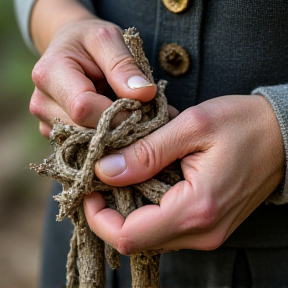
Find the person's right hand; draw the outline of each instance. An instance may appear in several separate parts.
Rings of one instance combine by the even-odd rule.
[[[116,93],[117,97],[134,99],[146,102],[150,100],[156,95],[156,85],[149,82],[137,66],[123,40],[122,34],[117,25],[95,18],[71,22],[62,26],[54,35],[47,49],[33,69],[32,76],[35,88],[30,105],[30,112],[40,119],[40,133],[49,138],[52,126],[55,122],[55,117],[60,118],[63,122],[68,124],[95,128],[98,120],[102,112],[111,105],[112,101],[106,97],[112,89]]]

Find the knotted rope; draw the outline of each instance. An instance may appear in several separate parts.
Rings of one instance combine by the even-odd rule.
[[[108,207],[118,210],[125,218],[134,210],[148,202],[158,204],[164,193],[174,184],[180,180],[179,173],[175,173],[175,166],[165,169],[154,178],[145,182],[125,187],[113,187],[101,182],[96,178],[94,168],[95,162],[104,156],[112,153],[137,141],[168,122],[169,118],[166,99],[164,92],[166,81],[160,80],[157,85],[158,89],[155,99],[147,103],[142,103],[136,100],[120,99],[114,102],[101,116],[96,129],[82,129],[63,124],[59,119],[54,126],[51,135],[51,141],[56,151],[40,165],[30,164],[31,168],[41,175],[51,176],[63,184],[63,191],[53,198],[59,202],[60,210],[56,220],[60,221],[67,216],[73,221],[75,228],[70,244],[70,250],[67,262],[67,287],[93,288],[105,286],[105,255],[108,262],[113,269],[118,268],[120,264],[118,252],[108,244],[104,242],[91,231],[86,221],[83,209],[83,197],[94,191],[100,191],[105,199]],[[159,270],[159,251],[149,251],[130,256],[132,280],[132,287],[160,287]],[[134,58],[136,63],[150,81],[153,82],[149,64],[142,49],[142,42],[135,28],[130,28],[124,31],[123,36],[126,44]],[[121,111],[129,112],[129,117],[116,127],[111,129],[113,118]]]

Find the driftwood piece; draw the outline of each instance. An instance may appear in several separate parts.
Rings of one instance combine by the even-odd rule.
[[[114,102],[101,116],[96,129],[89,129],[85,130],[63,124],[59,119],[54,126],[51,135],[51,142],[55,148],[55,152],[40,165],[30,164],[30,168],[35,170],[38,174],[52,177],[62,183],[63,191],[54,198],[59,202],[60,209],[57,218],[58,222],[67,216],[73,221],[75,228],[71,241],[67,264],[67,287],[93,288],[105,286],[104,253],[108,262],[113,269],[118,268],[120,264],[118,252],[95,235],[87,225],[83,209],[83,197],[95,190],[101,192],[107,203],[108,207],[118,210],[125,218],[134,210],[142,206],[145,199],[157,205],[164,193],[181,178],[176,170],[167,168],[159,174],[157,179],[151,179],[145,182],[125,187],[112,187],[99,181],[96,177],[94,171],[94,163],[104,156],[129,145],[167,123],[169,119],[166,99],[164,92],[166,81],[160,80],[157,85],[158,89],[155,99],[147,103],[142,103],[136,100],[120,99]],[[160,287],[159,270],[159,256],[158,251],[148,251],[131,256],[132,287]],[[123,36],[126,44],[139,67],[150,81],[153,82],[150,67],[142,49],[142,42],[134,27],[124,31]],[[130,111],[129,117],[118,126],[111,128],[111,122],[119,111]]]

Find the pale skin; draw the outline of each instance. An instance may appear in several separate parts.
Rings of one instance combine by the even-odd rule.
[[[192,249],[211,250],[221,245],[227,238],[274,190],[282,182],[285,169],[285,154],[278,122],[270,105],[262,95],[230,95],[215,98],[185,110],[167,124],[147,137],[113,155],[102,159],[95,164],[95,172],[98,178],[109,185],[122,186],[144,181],[152,177],[170,163],[180,158],[185,179],[174,186],[165,194],[159,205],[148,205],[133,212],[125,219],[116,211],[106,208],[106,204],[100,193],[94,192],[84,200],[84,209],[89,226],[99,237],[111,244],[122,254],[129,254],[145,250],[162,248],[167,249]],[[156,86],[148,83],[142,73],[136,66],[123,42],[120,30],[115,25],[96,18],[74,0],[38,0],[33,10],[31,24],[31,34],[36,47],[42,56],[33,71],[32,76],[35,86],[30,106],[31,113],[40,118],[40,132],[48,138],[55,116],[70,124],[87,127],[95,127],[100,115],[113,102],[104,96],[110,85],[119,97],[148,101],[155,96]],[[177,114],[174,109],[172,113],[174,118]]]

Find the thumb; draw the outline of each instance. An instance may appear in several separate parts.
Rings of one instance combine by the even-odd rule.
[[[129,98],[145,102],[149,101],[155,97],[157,89],[156,84],[149,82],[149,81],[136,64],[123,39],[122,33],[120,31],[117,27],[109,25],[110,26],[102,27],[96,35],[97,48],[97,52],[96,56],[94,51],[91,52],[92,56],[103,72],[108,82],[118,97],[123,98]]]
[[[95,167],[96,176],[102,181],[112,186],[124,186],[142,182],[150,179],[168,165],[178,159],[182,159],[187,154],[192,153],[198,149],[199,141],[193,141],[194,136],[197,136],[191,122],[187,120],[187,115],[190,113],[181,113],[180,115],[165,125],[144,138],[114,154],[106,156],[96,162]],[[188,133],[189,129],[190,128],[191,133]]]
[[[113,186],[124,186],[142,182],[153,177],[156,174],[176,159],[177,156],[170,152],[168,157],[163,155],[163,151],[171,150],[170,147],[169,141],[161,142],[158,133],[154,132],[154,133],[125,148],[117,153],[106,156],[99,160],[95,165],[95,172],[97,177],[102,181]]]

